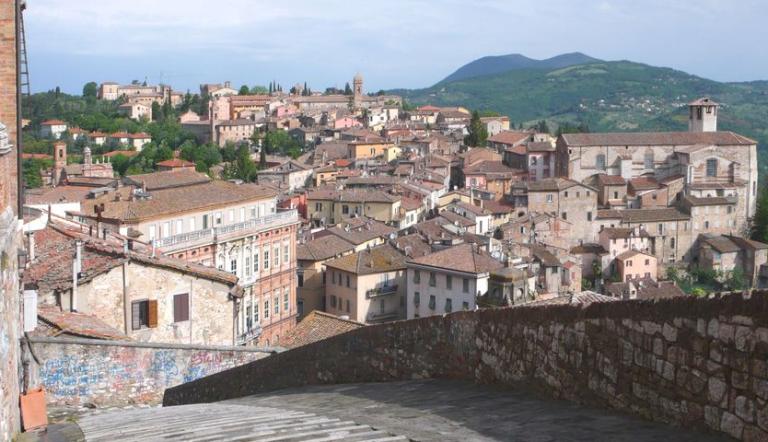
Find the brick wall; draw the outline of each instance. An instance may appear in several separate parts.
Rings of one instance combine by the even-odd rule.
[[[17,252],[21,242],[20,225],[16,218],[17,173],[16,150],[18,145],[17,134],[16,45],[15,30],[15,1],[3,0],[0,4],[0,121],[6,127],[9,144],[13,147],[9,152],[0,152],[0,440],[11,440],[13,436],[20,429],[18,404],[19,392],[19,347],[17,343],[20,332],[20,309],[17,260]]]
[[[559,398],[630,412],[652,420],[724,432],[747,441],[768,440],[768,293],[734,294],[701,299],[693,297],[653,301],[623,301],[582,306],[523,307],[459,313],[367,327],[167,390],[164,405],[217,401],[276,389],[311,384],[386,381],[425,378],[469,379],[481,383],[513,385],[523,383]]]
[[[33,364],[33,385],[41,385],[45,388],[48,405],[58,406],[91,403],[101,406],[114,406],[159,403],[166,388],[186,382],[262,358],[269,354],[268,350],[239,347],[229,347],[159,344],[66,338],[32,337],[30,341],[33,355],[40,362]]]

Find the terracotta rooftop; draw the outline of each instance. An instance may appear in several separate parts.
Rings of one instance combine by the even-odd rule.
[[[138,187],[145,185],[148,191],[157,190],[210,182],[212,180],[206,175],[195,170],[181,169],[183,170],[162,171],[143,174],[125,176],[124,181],[129,184],[132,184]]]
[[[280,342],[281,346],[288,348],[294,348],[322,340],[366,326],[364,324],[354,321],[348,319],[344,319],[327,313],[314,310],[305,317],[293,328],[281,337]]]
[[[297,260],[312,261],[319,261],[336,257],[344,253],[354,251],[354,245],[340,237],[333,235],[328,235],[310,240],[303,244],[298,244],[296,250],[297,256]]]
[[[658,209],[629,209],[617,211],[623,222],[633,223],[646,222],[669,221],[682,221],[689,220],[690,216],[682,212],[676,208],[662,208]]]
[[[388,244],[384,244],[379,246],[375,247],[328,261],[325,263],[326,267],[330,267],[355,274],[362,275],[389,272],[405,269],[405,256],[392,246]]]
[[[157,166],[173,168],[191,167],[195,167],[195,163],[184,160],[179,158],[174,158],[176,159],[172,159],[159,162],[156,164]]]
[[[634,228],[610,227],[605,227],[601,230],[601,234],[605,234],[608,238],[612,239],[616,239],[636,237],[651,237],[645,229],[637,229],[636,233]]]
[[[38,305],[38,321],[43,323],[46,327],[39,327],[31,334],[43,334],[47,336],[55,336],[68,335],[85,338],[112,340],[131,340],[128,336],[94,316],[77,312],[62,311],[58,306],[42,305]]]
[[[732,197],[721,196],[723,197],[698,197],[690,195],[683,196],[683,200],[687,202],[692,206],[703,206],[726,205],[735,205],[737,202],[736,197],[730,196]]]
[[[360,245],[376,238],[385,238],[392,234],[397,232],[397,229],[372,219],[360,217],[346,220],[341,223],[337,226],[327,229],[328,232],[356,245]]]
[[[104,218],[126,222],[137,222],[141,220],[172,215],[191,210],[212,209],[229,206],[233,204],[268,199],[276,196],[277,192],[273,189],[255,184],[237,184],[219,180],[189,186],[168,188],[149,192],[150,199],[135,198],[130,200],[132,189],[125,187],[117,191],[121,196],[121,201],[115,201],[114,193],[99,198],[85,201],[82,206],[81,212],[86,215],[95,216],[94,208],[98,204],[104,203],[105,211],[101,214]],[[166,173],[179,173],[179,170]]]
[[[408,263],[474,274],[487,273],[505,266],[502,263],[494,259],[487,254],[476,251],[474,246],[470,244],[461,244],[418,258],[408,261]]]
[[[583,133],[561,134],[563,141],[569,146],[639,146],[662,145],[682,146],[695,145],[755,145],[756,141],[732,132],[652,132],[620,133]]]
[[[583,291],[578,293],[566,295],[548,299],[544,299],[530,302],[520,305],[519,308],[526,308],[524,307],[551,305],[576,304],[588,304],[593,303],[618,301],[618,299],[610,296],[603,295],[590,291]]]
[[[629,180],[629,185],[632,189],[636,191],[653,190],[661,188],[660,184],[655,179],[647,177],[640,177]]]
[[[522,143],[529,139],[533,134],[530,132],[508,131],[502,131],[497,134],[487,138],[488,142],[503,144],[514,145]]]
[[[397,238],[393,241],[394,246],[409,258],[415,258],[427,255],[432,253],[432,248],[419,233],[412,234],[401,236]]]
[[[597,178],[598,183],[603,185],[614,186],[622,186],[627,184],[626,180],[622,176],[616,175],[600,174]]]
[[[66,125],[67,123],[61,120],[55,119],[51,119],[41,122],[41,125],[47,125],[45,126],[51,125],[49,126],[58,125]]]
[[[78,202],[86,200],[88,195],[95,188],[91,187],[66,185],[63,185],[51,188],[28,189],[25,193],[25,204],[35,205],[48,204],[54,204],[68,202]]]

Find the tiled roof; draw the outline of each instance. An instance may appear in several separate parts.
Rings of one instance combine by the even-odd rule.
[[[354,245],[340,237],[333,235],[327,235],[306,242],[306,243],[297,245],[297,260],[312,261],[319,261],[335,257],[346,252],[350,252],[354,250]]]
[[[716,250],[721,253],[736,253],[740,251],[741,247],[737,243],[733,241],[728,237],[720,235],[716,236],[706,236],[702,235],[700,239],[703,243],[705,243],[709,245]]]
[[[601,232],[605,234],[608,238],[612,239],[616,239],[636,237],[651,237],[645,229],[638,229],[637,234],[635,234],[635,228],[609,227],[604,227]]]
[[[401,196],[391,194],[382,190],[352,189],[337,190],[330,188],[316,189],[310,190],[307,195],[307,200],[332,200],[338,202],[352,202],[356,203],[373,202],[394,203],[401,200]]]
[[[633,209],[619,210],[618,212],[623,222],[634,223],[645,222],[668,221],[680,221],[689,220],[690,216],[682,212],[676,208],[661,208],[659,209]]]
[[[616,175],[600,174],[597,178],[598,183],[604,185],[615,186],[626,185],[626,180],[622,176]]]
[[[229,206],[233,204],[266,199],[276,196],[276,190],[267,187],[254,184],[237,184],[219,180],[215,180],[204,184],[189,186],[169,188],[150,192],[151,199],[140,199],[128,200],[133,189],[123,188],[117,191],[121,193],[122,197],[121,201],[114,201],[113,194],[84,202],[81,210],[84,214],[93,216],[95,212],[95,205],[104,203],[106,210],[102,213],[103,217],[124,222],[135,222],[145,219],[166,216],[192,210],[211,209]]]
[[[583,291],[578,293],[561,296],[553,298],[537,300],[520,305],[521,308],[525,307],[555,305],[578,304],[588,304],[598,302],[611,302],[619,300],[613,297],[603,295],[590,291]]]
[[[483,201],[483,206],[485,210],[493,214],[499,214],[512,213],[516,207],[503,201],[489,200],[487,201]]]
[[[736,236],[728,235],[724,235],[729,239],[743,249],[760,250],[764,249],[768,249],[768,244],[746,238]]]
[[[51,125],[49,126],[58,125],[66,125],[67,123],[61,120],[55,119],[50,119],[42,122],[41,125]]]
[[[535,245],[528,245],[532,255],[535,259],[541,262],[544,266],[551,267],[560,267],[562,264],[560,260],[551,252],[547,248],[543,246]]]
[[[623,260],[631,258],[637,255],[642,255],[650,257],[655,259],[656,258],[652,255],[641,251],[635,250],[629,250],[620,254],[616,257],[619,260]]]
[[[548,178],[542,180],[532,181],[528,181],[524,183],[529,192],[546,191],[557,191],[567,189],[576,186],[590,187],[575,181],[564,178]]]
[[[698,197],[690,195],[686,195],[683,200],[687,201],[691,206],[702,206],[725,205],[735,205],[737,202],[735,197]]]
[[[504,266],[502,263],[494,259],[487,254],[476,251],[474,246],[470,244],[461,244],[418,258],[409,261],[409,263],[455,271],[478,274],[485,273],[498,269]]]
[[[146,189],[150,191],[169,188],[210,182],[212,180],[206,175],[195,170],[181,169],[183,170],[164,171],[135,175],[130,175],[125,177],[125,182],[140,187],[146,184]]]
[[[555,147],[549,142],[531,142],[527,144],[527,150],[530,152],[551,152],[555,151]]]
[[[91,187],[63,185],[51,188],[28,189],[25,193],[25,203],[34,205],[47,204],[53,204],[67,202],[79,202],[85,200],[90,192],[95,188]]]
[[[508,131],[502,131],[492,136],[487,139],[488,142],[513,145],[521,143],[525,141],[531,137],[532,133],[528,132]]]
[[[626,133],[584,133],[562,134],[562,138],[568,146],[635,146],[668,145],[678,146],[691,145],[750,145],[757,144],[755,140],[728,131],[723,132],[648,132]]]
[[[405,256],[389,244],[386,244],[334,259],[325,263],[326,267],[330,267],[360,275],[389,272],[405,269]]]
[[[175,158],[177,159],[172,159],[159,162],[156,165],[158,166],[176,168],[187,167],[194,167],[195,163],[183,160],[184,159]]]
[[[439,217],[443,218],[452,224],[458,225],[463,227],[467,227],[474,226],[476,223],[470,219],[460,215],[459,214],[449,210],[444,211],[440,212]]]
[[[339,318],[333,315],[315,310],[311,312],[294,327],[281,337],[280,341],[280,345],[287,348],[294,348],[322,340],[366,326],[364,324],[346,319]]]
[[[350,219],[343,222],[338,226],[327,229],[328,232],[356,245],[359,245],[376,238],[384,238],[398,231],[397,229],[375,220],[361,217],[361,218]]]
[[[106,239],[88,236],[88,227],[68,221],[58,221],[54,219],[50,221],[47,227],[35,233],[36,258],[24,273],[23,278],[24,283],[36,283],[40,289],[45,291],[70,289],[72,285],[72,263],[75,252],[75,240],[83,240],[82,253],[82,271],[78,283],[84,283],[122,264],[127,260],[193,275],[235,287],[238,280],[237,276],[214,268],[191,263],[162,255],[150,256],[146,246],[134,242],[135,248],[126,254],[122,245],[122,237],[110,233]]]
[[[410,234],[409,235],[401,236],[395,239],[393,242],[396,248],[409,258],[420,257],[432,253],[432,248],[424,239],[420,234]]]
[[[569,250],[571,254],[589,254],[587,253],[594,254],[603,255],[608,253],[603,247],[602,245],[593,243],[586,243],[573,247]]]
[[[112,340],[131,340],[124,333],[108,325],[96,317],[86,314],[76,312],[62,311],[58,306],[38,305],[38,319],[48,326],[48,330],[44,334],[49,336],[72,335],[78,337]]]
[[[633,189],[637,191],[650,190],[658,189],[661,187],[655,179],[646,177],[640,177],[629,180],[629,186]]]
[[[512,168],[502,163],[502,161],[482,160],[464,168],[464,174],[469,175],[482,174],[480,175],[498,174],[502,174],[511,176],[525,173],[521,170]]]
[[[708,97],[703,97],[698,99],[697,99],[689,103],[689,107],[690,106],[711,105],[718,106],[720,105]]]

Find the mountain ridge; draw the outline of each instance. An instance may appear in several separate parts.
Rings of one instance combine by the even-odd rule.
[[[512,70],[525,69],[554,69],[589,63],[603,61],[579,52],[570,52],[561,54],[545,59],[538,60],[531,58],[519,53],[481,57],[463,65],[439,82],[437,84],[445,83],[477,77],[502,73]]]

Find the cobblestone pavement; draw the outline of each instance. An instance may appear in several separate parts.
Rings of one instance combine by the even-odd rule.
[[[223,402],[243,405],[276,407],[296,411],[311,411],[354,421],[420,441],[523,441],[528,442],[567,441],[646,442],[671,441],[710,442],[731,440],[725,436],[680,429],[600,409],[585,407],[568,402],[544,399],[530,393],[476,385],[457,381],[428,380],[403,382],[312,386],[268,393]]]

